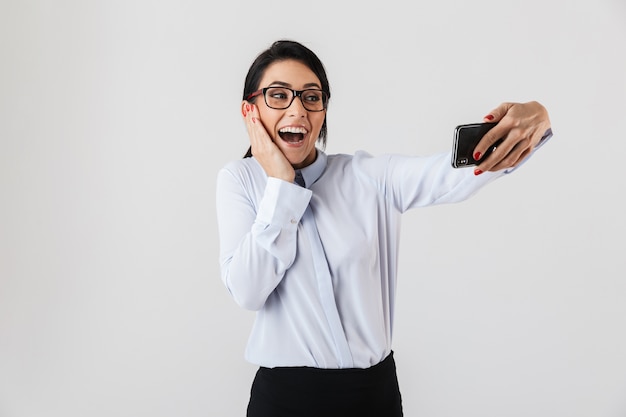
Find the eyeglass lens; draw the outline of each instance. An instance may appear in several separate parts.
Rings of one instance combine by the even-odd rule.
[[[294,95],[293,91],[287,88],[277,87],[271,87],[266,90],[265,95],[266,104],[270,107],[276,109],[285,109],[289,107],[294,99]],[[305,109],[312,111],[320,111],[324,109],[327,101],[325,92],[321,90],[311,89],[302,91],[300,98]]]

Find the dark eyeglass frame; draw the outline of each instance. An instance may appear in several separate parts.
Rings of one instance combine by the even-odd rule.
[[[250,94],[246,98],[246,100],[249,100],[260,95],[263,95],[265,103],[268,107],[273,109],[282,110],[289,108],[297,96],[299,97],[303,106],[307,111],[314,112],[318,112],[323,111],[327,109],[329,94],[325,91],[320,89],[310,88],[312,89],[296,90],[282,86],[270,86],[258,90]],[[288,90],[292,91],[292,99],[286,107],[273,107],[268,104],[266,94],[267,91],[272,88],[276,88]],[[319,110],[310,110],[302,99],[302,94],[308,91],[312,91],[321,92],[323,95],[323,108]]]

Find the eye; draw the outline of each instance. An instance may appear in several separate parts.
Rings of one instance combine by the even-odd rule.
[[[317,102],[322,101],[323,97],[322,96],[323,92],[320,90],[307,90],[302,93],[302,95],[303,99],[308,102]]]
[[[269,98],[273,100],[286,100],[292,95],[291,91],[283,88],[271,88],[267,90],[266,95]]]

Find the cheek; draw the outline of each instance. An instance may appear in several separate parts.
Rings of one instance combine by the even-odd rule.
[[[259,111],[259,117],[262,124],[265,129],[269,135],[273,138],[274,136],[274,128],[279,120],[275,117],[272,117],[272,113],[262,109],[258,107]]]
[[[321,115],[321,117],[316,117],[315,119],[311,120],[313,128],[315,129],[316,135],[317,136],[319,136],[319,134],[323,125],[325,119],[325,115]]]

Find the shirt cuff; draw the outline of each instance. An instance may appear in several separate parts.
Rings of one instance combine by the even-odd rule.
[[[309,203],[312,196],[312,191],[295,184],[273,177],[269,177],[265,189],[263,197],[261,200],[257,214],[257,222],[268,225],[271,224],[294,225],[298,223],[302,217]],[[285,204],[284,201],[289,201],[289,204]]]

